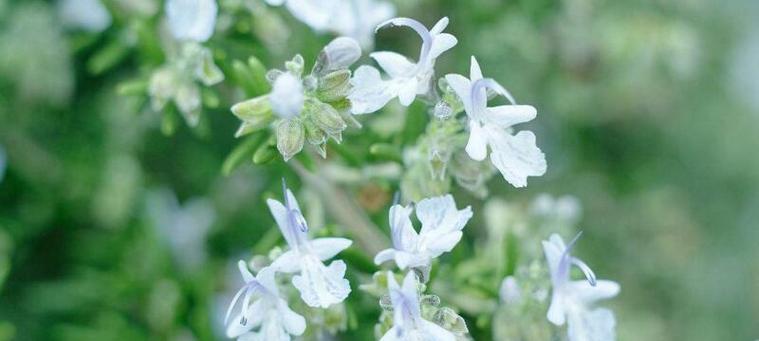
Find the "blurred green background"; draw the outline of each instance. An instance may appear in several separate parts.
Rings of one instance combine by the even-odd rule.
[[[531,125],[548,160],[549,173],[517,191],[497,177],[490,182],[491,195],[519,202],[529,201],[539,193],[572,194],[582,201],[583,217],[578,228],[586,231],[578,253],[603,277],[621,282],[622,294],[608,304],[617,314],[619,340],[753,340],[759,337],[759,42],[759,2],[748,0],[611,1],[607,0],[493,0],[459,1],[405,0],[397,3],[398,13],[431,24],[444,15],[452,19],[448,31],[459,37],[459,45],[438,61],[438,73],[467,73],[470,54],[478,58],[485,74],[501,82],[521,101],[538,107],[539,116]],[[98,35],[69,30],[60,23],[54,1],[0,1],[0,339],[37,340],[143,339],[204,340],[220,338],[220,315],[237,280],[233,262],[252,253],[265,253],[277,240],[271,237],[273,222],[261,198],[278,195],[279,178],[284,174],[295,188],[300,186],[296,177],[280,160],[264,166],[244,165],[227,177],[220,172],[223,161],[238,141],[233,138],[238,122],[227,110],[236,94],[224,85],[217,88],[222,105],[205,110],[202,126],[194,131],[175,121],[172,135],[165,136],[167,121],[148,109],[142,96],[121,96],[114,90],[122,82],[145,76],[162,61],[161,53],[146,40],[145,32],[155,32],[160,13],[116,11],[130,1],[104,1],[113,12],[113,25]],[[210,42],[223,69],[233,59],[255,54],[269,67],[278,67],[296,52],[311,60],[330,36],[315,34],[280,9],[262,13],[237,13],[218,19],[231,33]],[[364,204],[378,225],[386,229],[385,214],[393,183],[378,195],[370,184],[346,189]],[[380,33],[376,48],[415,53],[419,42],[406,31]],[[371,329],[376,315],[359,315],[360,328]],[[465,196],[461,204],[472,204],[477,216],[483,202]],[[143,0],[130,3],[155,9],[163,5]],[[331,222],[315,213],[309,219]]]

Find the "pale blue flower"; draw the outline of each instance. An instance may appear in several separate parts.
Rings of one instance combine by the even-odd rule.
[[[370,56],[374,59],[390,78],[385,80],[376,68],[366,65],[360,67],[356,70],[351,82],[354,87],[348,98],[352,101],[352,114],[363,114],[375,112],[383,107],[391,100],[397,97],[401,105],[408,106],[413,102],[417,95],[424,95],[429,93],[436,59],[444,52],[455,46],[458,41],[453,35],[441,32],[447,27],[449,21],[446,16],[437,22],[432,29],[428,30],[424,25],[415,20],[408,18],[394,18],[379,25],[377,29],[389,26],[405,26],[413,29],[422,39],[422,46],[419,58],[417,62],[410,61],[407,57],[394,52],[385,51],[372,53]]]
[[[391,2],[378,0],[266,0],[269,5],[276,6],[285,6],[293,16],[318,32],[333,32],[339,35],[350,37],[357,40],[364,47],[371,47],[373,43],[374,29],[378,24],[392,17],[395,13],[395,7]]]
[[[402,287],[398,285],[393,274],[388,271],[388,287],[393,308],[393,327],[388,330],[379,341],[455,341],[456,337],[453,333],[434,323],[423,318],[421,314],[421,310],[418,292],[418,286],[414,272],[409,271],[404,279]]]
[[[107,9],[100,0],[62,0],[58,5],[58,12],[63,24],[68,27],[80,29],[91,32],[100,32],[106,29],[111,25],[112,19],[110,14]]]
[[[184,41],[205,42],[211,37],[214,31],[218,9],[217,0],[168,0],[165,8],[170,31],[176,40]]]
[[[550,273],[553,289],[551,303],[547,315],[549,321],[558,326],[568,324],[569,341],[609,341],[614,340],[615,319],[613,313],[607,309],[601,308],[594,308],[593,304],[599,300],[613,297],[617,295],[620,289],[619,285],[615,282],[606,280],[597,280],[592,270],[583,261],[571,256],[570,252],[580,235],[576,236],[567,247],[560,236],[553,234],[548,241],[542,242]],[[571,281],[570,276],[570,269],[572,265],[577,266],[585,275],[587,280]]]
[[[479,161],[484,160],[488,155],[488,146],[490,150],[490,159],[492,163],[500,172],[506,181],[517,187],[526,187],[528,176],[542,176],[546,171],[546,163],[545,156],[536,145],[535,135],[529,131],[521,131],[512,136],[512,130],[514,125],[530,121],[536,117],[536,109],[528,105],[517,105],[511,94],[493,79],[483,78],[479,65],[473,56],[471,60],[470,78],[455,74],[446,75],[445,79],[461,100],[469,120],[469,140],[466,146],[466,152],[473,159]],[[493,107],[487,107],[487,89],[492,90],[508,99],[511,104]]]
[[[393,247],[379,252],[373,261],[378,265],[389,260],[394,260],[399,268],[404,269],[408,267],[424,267],[429,266],[432,259],[452,250],[459,241],[463,235],[461,231],[472,216],[472,211],[470,206],[458,211],[452,195],[443,196],[424,199],[416,205],[416,214],[422,225],[421,229],[418,234],[414,229],[410,217],[413,208],[409,206],[395,205],[391,207],[389,217]]]
[[[351,245],[353,241],[343,238],[319,238],[311,240],[308,237],[308,226],[301,212],[299,205],[291,191],[286,188],[283,179],[283,189],[285,197],[285,204],[269,198],[267,203],[290,249],[282,254],[273,262],[272,267],[277,271],[287,273],[298,273],[292,278],[292,283],[299,291],[304,302],[310,306],[325,308],[343,301],[351,291],[348,280],[344,278],[347,265],[341,260],[333,261],[328,267],[323,263]]]
[[[291,310],[285,300],[281,298],[275,281],[275,269],[268,267],[263,269],[254,277],[249,270],[245,262],[241,260],[238,264],[240,272],[245,282],[244,286],[235,295],[227,311],[225,318],[225,324],[227,324],[227,336],[231,338],[238,338],[238,340],[283,341],[289,341],[292,335],[296,336],[302,335],[306,328],[305,318]],[[229,317],[242,298],[240,311],[230,322]]]

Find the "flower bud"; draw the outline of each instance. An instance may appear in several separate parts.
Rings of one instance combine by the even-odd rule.
[[[339,70],[327,74],[323,77],[319,78],[319,82],[317,90],[317,97],[324,102],[331,102],[338,101],[346,97],[350,89],[350,82],[351,72],[348,70]]]
[[[346,37],[338,37],[325,46],[319,55],[312,71],[312,73],[318,76],[326,74],[332,71],[348,68],[360,58],[361,54],[361,49],[358,43],[354,39]]]
[[[294,119],[287,120],[282,120],[277,127],[277,148],[282,156],[287,161],[302,150],[304,144],[305,136],[304,128],[300,120]]]
[[[341,133],[347,126],[347,125],[338,112],[331,106],[314,99],[313,101],[309,101],[303,111],[307,113],[308,119],[312,120],[315,125],[330,136],[338,140]]]
[[[323,130],[316,126],[316,124],[311,120],[305,120],[303,123],[305,129],[306,135],[306,140],[311,144],[316,145],[320,145],[326,142],[327,138],[326,134]]]
[[[304,61],[303,57],[299,54],[296,54],[291,61],[289,61],[285,62],[285,68],[294,75],[298,76],[299,78],[302,74],[304,69]]]
[[[465,320],[460,316],[452,309],[447,307],[444,307],[437,311],[433,319],[437,324],[450,331],[456,333],[468,333],[468,328],[467,328]]]
[[[242,120],[251,120],[261,116],[271,116],[271,105],[268,96],[260,96],[236,104],[232,106],[231,110],[235,116]]]

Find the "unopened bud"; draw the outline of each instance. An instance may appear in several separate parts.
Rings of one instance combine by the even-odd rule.
[[[343,69],[326,74],[324,77],[320,78],[317,91],[317,97],[321,100],[327,102],[332,102],[340,100],[346,97],[350,89],[350,81],[351,73],[349,70]]]
[[[304,128],[299,119],[289,119],[287,120],[282,120],[277,127],[277,148],[282,156],[287,161],[302,150],[304,144],[305,136]]]
[[[318,76],[326,74],[332,71],[348,68],[360,58],[361,54],[361,49],[357,41],[351,38],[345,37],[338,37],[325,46],[319,55],[316,63],[313,68],[312,73]]]

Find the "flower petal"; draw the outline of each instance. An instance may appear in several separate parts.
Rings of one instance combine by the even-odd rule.
[[[452,232],[449,232],[438,236],[430,241],[426,246],[427,250],[429,253],[430,257],[437,257],[444,253],[451,251],[461,239],[463,234],[461,231],[456,231]]]
[[[393,260],[395,256],[396,250],[392,249],[386,249],[377,253],[377,254],[374,259],[374,264],[379,265],[387,261],[392,260]]]
[[[449,194],[448,195],[423,199],[417,205],[416,210],[416,214],[422,225],[420,235],[426,234],[433,230],[435,230],[445,233],[461,230],[472,216],[472,212],[470,207],[460,210],[457,209],[453,196]]]
[[[607,309],[596,309],[592,311],[580,311],[569,315],[568,322],[568,335],[570,341],[613,341],[615,338],[615,319],[613,313]]]
[[[519,132],[515,137],[503,132],[493,138],[492,136],[499,133],[493,133],[492,129],[501,129],[497,127],[488,127],[492,131],[487,134],[491,136],[490,143],[492,151],[490,157],[492,163],[501,173],[504,178],[515,187],[519,188],[527,186],[527,178],[530,176],[538,176],[543,175],[546,171],[546,163],[545,156],[537,146],[535,136],[532,132],[526,131]]]
[[[417,93],[417,88],[419,84],[418,80],[414,77],[415,78],[399,79],[394,82],[397,88],[398,98],[401,105],[408,107],[413,102],[416,97]]]
[[[379,65],[387,74],[393,78],[409,77],[412,76],[416,66],[413,62],[409,61],[407,57],[394,52],[383,51],[381,52],[375,52],[370,54],[370,57],[376,60]]]
[[[337,5],[340,5],[339,1],[331,0],[287,0],[286,5],[291,14],[299,20],[306,24],[316,31],[323,31],[328,29],[331,19],[331,17]]]
[[[413,209],[411,206],[394,205],[390,208],[389,215],[389,220],[393,245],[395,249],[404,251],[411,250],[416,243],[418,238],[418,236],[411,223],[410,216]]]
[[[218,6],[215,0],[169,0],[166,4],[166,12],[168,20],[169,28],[175,39],[182,40],[187,40],[199,42],[206,42],[213,34],[218,10]]]
[[[466,112],[471,112],[471,82],[465,77],[461,75],[457,74],[449,74],[445,76],[445,78],[449,85],[451,87],[462,102],[463,105]]]
[[[597,281],[595,286],[590,285],[587,281],[583,280],[572,281],[567,284],[568,286],[567,290],[579,301],[586,305],[591,304],[599,300],[606,299],[616,296],[620,290],[619,284],[613,281],[605,280],[601,280]]]
[[[470,157],[471,158],[476,161],[480,161],[484,160],[487,156],[487,138],[486,133],[482,125],[474,119],[470,119],[469,122],[470,131],[469,132],[469,139],[467,144],[465,150]]]
[[[328,268],[314,256],[307,256],[302,258],[302,265],[300,275],[293,276],[292,283],[299,291],[304,302],[312,307],[317,307],[326,308],[334,304],[342,302],[348,295],[351,291],[348,280],[344,278],[346,267],[345,263],[341,260],[333,261]]]
[[[479,64],[474,56],[472,56],[470,62],[470,81],[473,83],[483,78],[483,75]]]
[[[447,33],[443,33],[438,35],[434,36],[433,40],[428,57],[431,60],[433,60],[440,56],[443,53],[457,45],[458,41],[456,37]]]
[[[493,107],[486,109],[486,119],[496,125],[502,128],[507,128],[517,124],[527,122],[532,120],[536,117],[537,111],[533,106],[527,105],[504,105]]]
[[[324,261],[333,257],[350,246],[353,242],[351,240],[344,238],[318,238],[310,241],[310,245],[313,252],[320,260]]]
[[[351,111],[354,115],[372,113],[383,107],[398,94],[397,88],[389,82],[382,80],[379,71],[373,67],[364,65],[358,68],[354,73],[351,83],[354,86],[347,98],[352,102]]]
[[[290,222],[288,218],[288,211],[284,205],[280,202],[276,200],[272,199],[267,199],[267,204],[269,208],[271,213],[275,220],[283,236],[291,249],[296,250],[299,248],[298,239],[294,234],[296,231],[290,226]]]
[[[448,26],[449,22],[449,18],[447,17],[443,17],[431,28],[429,32],[434,35],[439,34]]]
[[[426,340],[445,341],[455,341],[456,339],[455,335],[451,332],[436,324],[432,322],[425,320],[421,320],[420,325],[421,333],[427,337]]]
[[[278,311],[285,329],[290,335],[302,335],[306,328],[306,321],[304,317],[298,314],[289,308],[286,301],[280,299],[278,303]]]
[[[287,273],[294,273],[300,271],[301,264],[300,263],[300,255],[298,251],[294,250],[288,250],[275,259],[270,266],[278,272]]]
[[[566,308],[564,298],[561,294],[556,291],[556,287],[554,290],[548,312],[547,313],[547,319],[552,323],[558,326],[563,325],[566,321]]]

